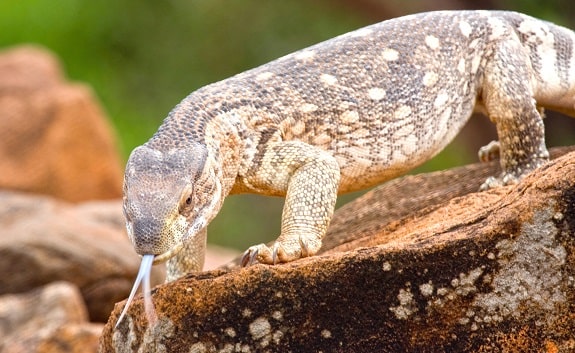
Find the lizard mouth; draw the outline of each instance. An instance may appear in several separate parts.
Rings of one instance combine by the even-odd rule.
[[[183,243],[179,243],[173,247],[169,250],[159,255],[154,256],[153,265],[155,265],[159,264],[168,260],[182,250],[183,246]]]

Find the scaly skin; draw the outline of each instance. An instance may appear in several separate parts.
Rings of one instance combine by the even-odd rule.
[[[483,112],[496,124],[499,140],[497,148],[484,150],[484,159],[496,154],[500,157],[503,174],[486,181],[482,189],[513,183],[548,160],[540,107],[547,107],[575,115],[575,34],[570,30],[517,13],[478,11],[444,11],[412,15],[372,25],[294,53],[254,69],[197,90],[175,107],[152,138],[133,152],[126,166],[124,207],[129,235],[138,254],[154,254],[157,262],[168,259],[168,281],[190,272],[199,271],[203,262],[207,224],[216,216],[227,194],[252,193],[286,197],[279,236],[271,249],[262,244],[250,247],[244,258],[245,264],[287,262],[317,253],[332,216],[337,194],[366,188],[397,176],[432,158],[452,140],[475,110]]]

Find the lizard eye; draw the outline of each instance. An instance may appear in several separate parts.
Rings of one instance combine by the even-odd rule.
[[[192,211],[192,207],[194,203],[192,195],[191,194],[186,197],[186,198],[182,200],[182,202],[180,206],[180,213],[185,216],[187,217],[190,213]]]

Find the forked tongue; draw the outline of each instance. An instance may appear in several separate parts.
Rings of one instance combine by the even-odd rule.
[[[144,306],[147,319],[150,325],[153,326],[157,318],[151,296],[150,281],[150,277],[154,256],[155,255],[143,255],[138,273],[132,289],[119,318],[115,326],[116,329],[120,324],[128,309],[143,278]]]

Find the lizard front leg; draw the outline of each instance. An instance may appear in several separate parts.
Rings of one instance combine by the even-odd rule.
[[[245,182],[261,194],[274,195],[285,195],[286,198],[282,214],[281,233],[271,248],[263,244],[252,246],[245,253],[242,259],[243,266],[256,262],[268,264],[274,264],[278,262],[288,262],[304,257],[313,255],[320,249],[322,239],[326,232],[334,211],[340,177],[340,170],[336,159],[326,151],[299,141],[289,141],[275,144],[265,151],[259,164],[251,169],[251,175],[245,178]]]

